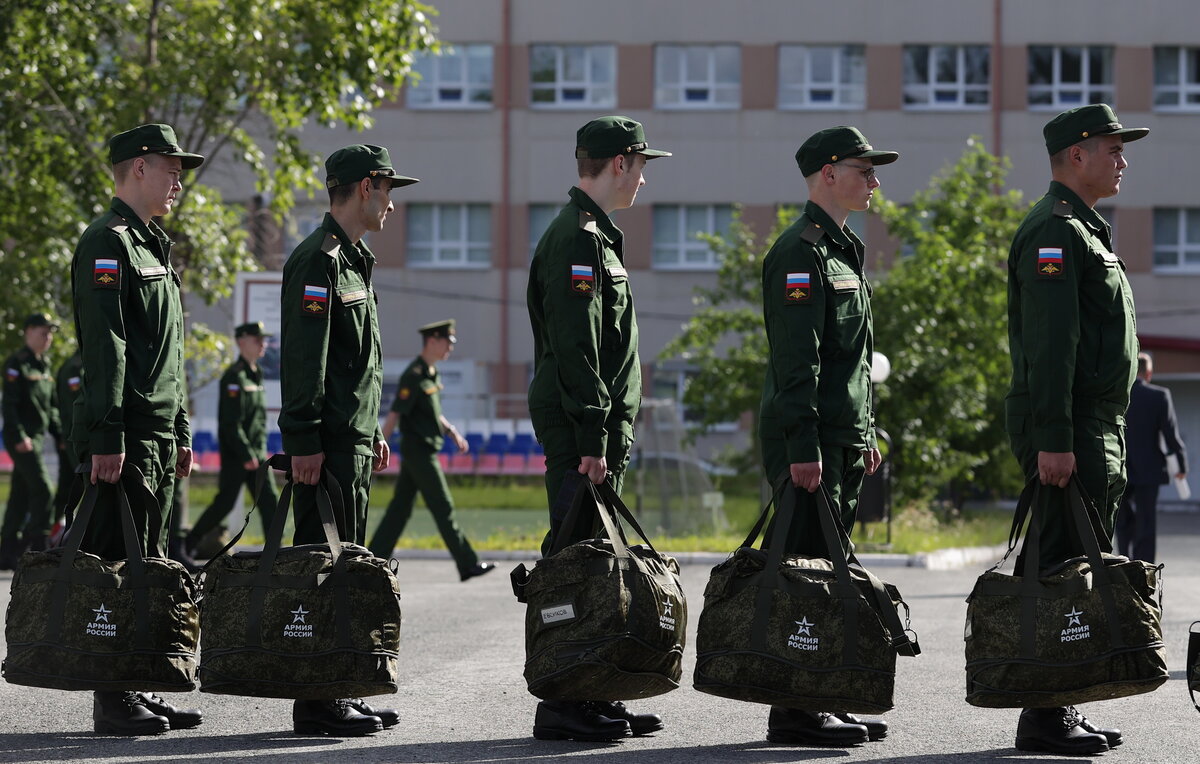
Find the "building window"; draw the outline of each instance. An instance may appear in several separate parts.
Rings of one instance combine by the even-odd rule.
[[[491,263],[491,214],[489,204],[427,204],[415,203],[407,206],[407,263],[413,267],[454,268],[486,268]]]
[[[1192,47],[1154,47],[1154,104],[1156,109],[1196,111],[1200,109],[1200,48]]]
[[[1101,102],[1112,103],[1114,98],[1113,48],[1109,46],[1028,46],[1028,102],[1031,108],[1060,109]]]
[[[530,51],[531,105],[538,108],[586,108],[615,106],[615,45],[531,45]]]
[[[658,269],[709,270],[717,268],[719,264],[717,255],[706,242],[696,236],[701,233],[713,233],[727,236],[732,217],[732,206],[727,204],[709,205],[688,204],[684,205],[655,205],[653,209],[653,245],[652,266]]]
[[[866,65],[863,45],[781,45],[779,49],[779,88],[778,101],[780,109],[862,109],[865,102],[865,83]]]
[[[1154,271],[1185,271],[1200,272],[1200,208],[1162,208],[1154,210]]]
[[[903,92],[905,109],[982,109],[988,106],[990,98],[990,47],[981,45],[909,45],[904,47],[903,72]]]
[[[562,205],[538,203],[529,204],[528,212],[529,228],[529,258],[532,259],[543,234],[561,209]]]
[[[420,109],[443,109],[447,108],[476,109],[490,108],[492,104],[493,76],[493,49],[491,45],[478,44],[472,45],[445,46],[437,53],[417,53],[412,68],[421,77],[408,88],[407,103],[410,107]]]
[[[659,108],[674,109],[707,108],[736,109],[740,104],[740,48],[736,45],[657,45],[656,50],[655,75],[656,79],[656,104]]]

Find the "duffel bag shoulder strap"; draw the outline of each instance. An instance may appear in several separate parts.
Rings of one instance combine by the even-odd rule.
[[[1200,712],[1200,703],[1196,703],[1195,692],[1195,687],[1200,684],[1200,633],[1197,629],[1200,624],[1200,620],[1192,623],[1189,632],[1186,673],[1190,697],[1196,709]]]
[[[203,577],[213,562],[227,553],[239,542],[246,530],[261,500],[266,481],[269,480],[269,471],[273,468],[279,471],[285,471],[289,468],[285,464],[272,462],[273,457],[262,461],[256,471],[255,481],[254,502],[249,510],[245,515],[243,525],[225,545],[211,557],[198,574],[197,579]]]
[[[618,529],[622,518],[646,544],[655,555],[660,556],[653,544],[638,522],[636,518],[616,492],[609,479],[597,487],[603,504],[609,509],[615,512]]]
[[[815,493],[818,516],[826,546],[836,577],[836,589],[843,604],[845,630],[843,656],[843,662],[849,666],[858,663],[858,641],[859,621],[858,598],[862,595],[853,584],[848,564],[852,556],[852,548],[839,519],[834,512],[831,498],[825,486],[822,482]]]
[[[545,557],[552,556],[571,544],[570,539],[576,536],[579,524],[587,523],[589,533],[594,533],[596,528],[597,516],[594,510],[594,495],[589,487],[591,484],[586,475],[576,479],[576,489],[572,502],[555,535],[552,546],[547,550]]]
[[[762,548],[766,553],[765,567],[758,580],[750,639],[751,648],[760,651],[766,651],[767,632],[771,613],[771,591],[782,588],[780,568],[784,554],[784,549],[795,512],[795,488],[791,483],[790,476],[786,471],[776,482],[771,501],[760,516],[742,546],[751,547],[761,531],[762,535]]]
[[[905,622],[901,622],[895,603],[890,595],[884,582],[864,567],[852,553],[850,565],[852,569],[869,582],[874,596],[868,599],[868,603],[875,609],[882,619],[890,637],[890,643],[900,656],[913,657],[920,655],[921,651],[916,633],[911,629],[910,612],[907,604],[900,598],[900,603],[905,609]]]
[[[1125,640],[1120,626],[1121,622],[1114,595],[1111,574],[1104,560],[1093,522],[1099,523],[1098,513],[1087,496],[1077,474],[1072,474],[1067,491],[1077,533],[1087,555],[1090,564],[1094,590],[1100,595],[1105,614],[1111,644],[1114,649],[1124,648]],[[1111,542],[1107,538],[1104,545],[1111,551]]]

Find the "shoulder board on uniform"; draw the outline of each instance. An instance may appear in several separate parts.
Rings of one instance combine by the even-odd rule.
[[[1072,205],[1065,200],[1059,199],[1054,205],[1052,211],[1055,216],[1065,218],[1070,218],[1074,217],[1074,211]]]
[[[321,251],[331,257],[335,257],[339,254],[341,243],[337,236],[329,232],[321,245]]]
[[[814,222],[810,222],[809,224],[799,236],[802,240],[810,244],[817,244],[825,232],[820,225]]]
[[[598,233],[598,227],[595,219],[593,215],[585,210],[581,210],[579,216],[579,226],[581,229],[593,234]]]
[[[116,215],[108,222],[107,227],[115,232],[119,234],[124,232],[128,227],[128,223],[125,218],[118,215]]]

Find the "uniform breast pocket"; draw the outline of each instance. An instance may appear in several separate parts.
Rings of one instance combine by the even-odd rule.
[[[336,290],[335,304],[331,316],[330,339],[330,366],[332,371],[340,373],[353,373],[364,368],[365,355],[368,351],[368,305],[371,298],[371,290],[360,281],[339,285]]]
[[[845,318],[862,315],[865,311],[868,292],[865,283],[853,272],[836,271],[826,273],[826,281],[829,290],[832,294],[831,304],[837,318]]]
[[[1113,253],[1099,249],[1093,249],[1091,253],[1092,262],[1084,281],[1096,291],[1096,296],[1102,300],[1118,300],[1121,296],[1125,279],[1125,267],[1122,261]]]

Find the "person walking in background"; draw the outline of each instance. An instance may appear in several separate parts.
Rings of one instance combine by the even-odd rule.
[[[1116,533],[1119,553],[1133,559],[1155,562],[1156,552],[1157,499],[1160,485],[1169,482],[1166,455],[1175,455],[1178,466],[1174,479],[1185,479],[1187,470],[1186,449],[1180,437],[1171,392],[1166,388],[1150,384],[1153,373],[1153,361],[1148,353],[1138,353],[1138,376],[1131,389],[1129,406],[1126,416],[1128,480],[1116,523]]]

